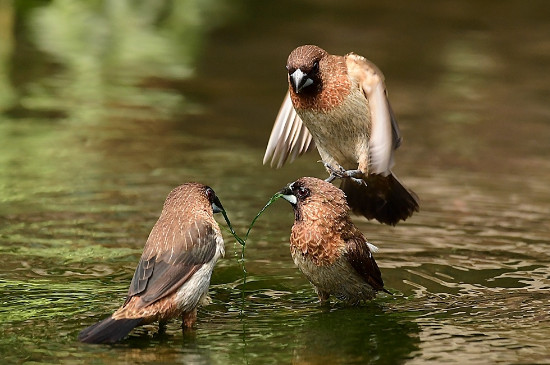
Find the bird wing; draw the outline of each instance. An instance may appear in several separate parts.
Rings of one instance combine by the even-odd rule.
[[[374,173],[388,175],[393,163],[392,157],[393,151],[400,142],[399,130],[388,100],[383,74],[374,64],[363,57],[352,53],[346,55],[347,70],[350,77],[358,81],[368,101],[370,111],[371,127],[369,142],[370,164],[370,170]]]
[[[382,290],[384,286],[381,273],[369,248],[369,244],[361,233],[356,233],[346,240],[346,254],[347,260],[359,275],[376,290]]]
[[[188,228],[172,224],[163,224],[159,221],[155,226],[149,237],[146,247],[134,274],[125,304],[126,305],[133,296],[140,296],[138,307],[143,307],[171,294],[178,289],[199,269],[206,263],[212,260],[215,254],[219,234],[214,229],[210,223],[201,221],[192,223]]]
[[[399,127],[392,108],[390,102],[389,104],[389,99],[387,99],[388,103],[389,113],[390,111],[392,130],[393,144],[393,148],[394,150],[400,147],[400,146],[402,142],[402,138]],[[387,95],[387,90],[386,93]]]
[[[280,168],[288,159],[290,163],[297,157],[303,154],[314,146],[311,135],[293,107],[289,92],[287,92],[277,116],[271,133],[262,164],[266,164],[269,160],[272,167]]]

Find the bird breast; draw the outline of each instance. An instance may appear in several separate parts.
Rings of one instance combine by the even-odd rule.
[[[358,85],[354,84],[350,92],[341,104],[327,111],[311,109],[297,109],[297,112],[310,132],[324,162],[329,164],[336,168],[338,164],[347,169],[355,169],[360,159],[368,155],[368,141],[370,133],[370,123],[368,102]]]
[[[294,225],[291,233],[290,242],[291,253],[293,257],[302,257],[318,266],[329,265],[333,263],[342,253],[343,248],[343,242],[340,237],[339,233],[331,229],[331,227],[319,226],[315,224],[311,221],[307,221],[300,224]]]

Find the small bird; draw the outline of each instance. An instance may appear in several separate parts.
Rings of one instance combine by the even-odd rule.
[[[123,305],[106,319],[83,330],[77,338],[84,343],[113,343],[125,338],[134,327],[158,321],[161,331],[168,320],[180,316],[183,320],[182,329],[191,328],[196,321],[198,304],[207,303],[209,298],[207,294],[212,272],[217,260],[225,254],[223,238],[212,213],[224,212],[223,206],[212,188],[198,183],[186,183],[172,190],[167,197],[161,214],[148,237],[144,250],[131,282],[127,297]]]
[[[350,304],[357,304],[362,301],[374,298],[378,291],[385,291],[381,273],[372,254],[378,248],[368,242],[359,229],[352,223],[349,213],[350,209],[343,192],[329,182],[310,177],[303,177],[285,187],[279,194],[293,206],[295,218],[290,237],[290,250],[294,262],[315,288],[321,303],[328,301],[330,294]]]
[[[348,203],[354,212],[390,225],[406,219],[419,209],[418,199],[415,193],[403,186],[391,171],[393,164],[393,151],[398,148],[402,140],[397,123],[388,100],[383,75],[375,65],[363,57],[352,53],[342,56],[331,55],[315,45],[305,45],[295,49],[290,53],[287,63],[289,89],[277,116],[266,150],[263,162],[279,168],[288,160],[292,161],[315,145],[330,176],[327,181],[342,177],[341,188],[346,194]]]

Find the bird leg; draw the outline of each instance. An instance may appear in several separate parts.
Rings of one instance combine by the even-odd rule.
[[[187,329],[191,329],[195,323],[197,318],[197,312],[196,308],[189,312],[184,312],[182,315],[182,331],[184,331]]]
[[[320,304],[323,305],[330,305],[330,301],[329,300],[330,294],[319,289],[315,287],[319,300]]]
[[[341,179],[348,178],[360,185],[365,185],[366,187],[366,182],[362,179],[363,173],[360,169],[352,170],[345,170],[340,164],[336,169],[327,163],[323,163],[325,167],[330,174],[330,176],[324,181],[328,182],[332,182],[337,178]]]
[[[163,320],[159,321],[159,327],[158,334],[161,335],[166,333],[167,325],[167,321],[161,321]]]

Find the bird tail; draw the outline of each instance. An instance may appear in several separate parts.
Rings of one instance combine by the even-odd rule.
[[[340,187],[346,195],[348,204],[354,213],[363,215],[368,219],[375,219],[382,223],[390,225],[395,225],[401,220],[405,220],[410,217],[413,213],[419,211],[419,204],[417,195],[412,191],[407,188],[398,180],[396,176],[391,173],[387,176],[379,175],[370,175],[365,179],[367,186],[358,184],[350,179],[342,179]]]
[[[141,324],[144,318],[114,319],[110,316],[102,321],[84,329],[79,333],[78,340],[85,343],[92,343],[96,344],[105,343],[114,343],[126,337],[132,329]]]

